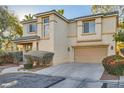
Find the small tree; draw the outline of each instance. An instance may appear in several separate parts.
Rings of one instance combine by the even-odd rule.
[[[119,50],[119,52],[121,48],[121,51],[123,47],[124,49],[124,18],[119,24],[119,30],[114,36],[114,38],[117,44],[117,50]]]
[[[123,21],[120,22],[119,25],[120,30],[114,35],[114,39],[116,42],[117,43],[124,43],[124,18]]]
[[[124,42],[124,31],[122,30],[118,31],[114,36],[114,40],[117,42]]]
[[[22,33],[22,27],[17,17],[18,16],[14,16],[16,15],[10,11],[7,6],[0,6],[0,51],[3,47],[2,48],[3,44],[5,48],[8,44],[10,44],[12,40],[18,36],[22,36],[23,31]]]

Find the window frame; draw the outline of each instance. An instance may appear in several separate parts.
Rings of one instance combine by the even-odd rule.
[[[48,37],[49,36],[49,16],[42,18],[43,27],[42,31],[43,29],[42,33],[43,38],[44,37]],[[45,19],[48,19],[47,23],[46,21],[45,23]],[[45,29],[45,27],[47,27],[48,25],[48,28]],[[46,31],[46,29],[47,29],[47,30]],[[46,33],[47,33],[47,34],[46,35]]]
[[[36,23],[30,23],[28,26],[29,30],[28,31],[29,33],[33,33],[37,32],[37,25]],[[33,25],[35,25],[36,26],[34,31],[33,29]],[[31,30],[32,28],[32,32]]]
[[[96,29],[95,28],[96,24],[95,24],[95,20],[90,20],[88,21],[83,21],[82,24],[83,24],[82,27],[83,28],[82,31],[83,34],[87,34],[96,33]],[[84,27],[85,23],[88,23],[88,31],[85,31],[85,25]],[[93,28],[94,31],[91,30],[90,23],[94,22],[92,23],[94,23],[93,25],[95,26],[93,27],[94,29]]]

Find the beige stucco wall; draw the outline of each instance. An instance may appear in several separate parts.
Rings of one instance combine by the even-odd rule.
[[[103,17],[102,20],[102,40],[104,43],[108,43],[109,44],[108,51],[108,56],[111,55],[115,54],[115,48],[116,44],[114,40],[113,35],[116,33],[117,29],[117,17],[116,16],[112,16],[110,17]],[[114,47],[113,48],[113,49],[110,48]]]
[[[32,46],[32,50],[37,50],[37,41],[33,41]]]
[[[117,22],[116,24],[117,21],[115,16],[111,17],[99,17],[94,19],[96,24],[95,29],[96,32],[97,33],[88,35],[82,34],[82,22],[83,20],[76,21],[74,22],[68,23],[56,15],[54,14],[50,14],[52,15],[46,15],[50,17],[49,30],[49,37],[47,38],[42,38],[42,37],[41,33],[43,28],[42,23],[42,16],[38,17],[37,20],[37,33],[31,34],[27,33],[27,26],[25,23],[24,28],[24,36],[34,35],[35,34],[41,37],[41,38],[39,41],[34,41],[33,44],[33,50],[37,49],[36,48],[36,43],[38,42],[39,44],[39,50],[48,51],[54,52],[55,53],[53,61],[53,65],[55,65],[67,62],[74,62],[74,47],[79,46],[91,46],[96,45],[97,48],[97,45],[107,45],[108,47],[108,55],[112,55],[115,54],[115,43],[113,40],[113,35],[116,31],[117,25],[116,27]],[[70,49],[70,51],[68,51],[68,46]],[[112,48],[113,46],[113,50]]]
[[[38,22],[37,26],[38,30],[38,35],[41,36],[41,40],[38,41],[39,45],[39,50],[46,51],[54,52],[54,31],[55,25],[54,27],[55,22],[51,20],[54,20],[54,15],[49,15],[49,21],[50,19],[49,28],[49,36],[45,38],[42,37],[41,33],[43,30],[42,21],[42,17],[38,17]]]
[[[23,36],[27,36],[27,32],[28,28],[27,29],[28,24],[23,24]]]
[[[42,34],[43,29],[42,18],[46,16],[43,16],[37,17],[37,23],[36,21],[37,25],[37,31],[34,33],[29,33],[28,31],[28,27],[30,23],[23,24],[23,36],[29,36],[36,35],[40,36],[41,39],[37,41],[33,41],[32,43],[33,45],[32,49],[35,50],[36,50],[36,42],[38,42],[39,46],[39,50],[45,51],[49,51],[54,52],[54,22],[50,20],[54,20],[54,15],[47,15],[47,18],[48,16],[50,21],[49,26],[49,37],[45,38],[43,38],[41,32]]]
[[[69,23],[68,37],[68,46],[70,49],[70,51],[68,53],[68,58],[69,60],[67,61],[72,62],[74,62],[74,48],[71,47],[76,44],[77,40],[77,22],[71,22],[73,23]]]
[[[115,53],[115,41],[113,41],[113,36],[117,29],[117,20],[116,18],[118,17],[114,16],[112,17],[108,17],[96,18],[95,21],[96,25],[95,28],[96,34],[94,35],[95,34],[91,35],[93,34],[87,35],[89,34],[85,35],[81,35],[83,34],[81,33],[83,28],[82,27],[82,21],[84,20],[80,21],[82,20],[77,21],[77,25],[76,27],[74,26],[72,27],[74,28],[69,30],[71,30],[69,34],[69,46],[71,47],[71,51],[69,53],[69,59],[70,61],[74,61],[74,48],[78,46],[96,46],[97,48],[97,45],[101,45],[105,46],[104,45],[108,46],[108,50],[107,55],[114,55]],[[77,35],[75,32],[75,31],[72,30],[75,29],[77,29]],[[71,37],[72,32],[73,33],[74,33],[76,34],[72,36]],[[76,24],[76,22],[74,23],[72,24]]]
[[[56,15],[54,20],[56,21],[55,25],[54,38],[54,47],[55,51],[54,60],[54,65],[60,64],[63,63],[68,62],[68,50],[67,52],[68,46],[68,36],[67,38],[69,28],[68,23],[57,16]]]
[[[115,46],[115,41],[113,41],[113,34],[107,34],[109,35],[105,34],[107,35],[102,35],[102,42],[109,45],[108,48],[108,57],[110,55],[114,55],[115,53],[115,48],[116,44]],[[113,47],[113,49],[110,48]]]
[[[117,29],[116,23],[117,25],[117,20],[115,16],[111,16],[113,17],[103,17],[102,20],[102,33],[115,33]]]
[[[77,36],[77,22],[73,22],[68,24],[69,28],[68,33],[68,37],[73,37]]]

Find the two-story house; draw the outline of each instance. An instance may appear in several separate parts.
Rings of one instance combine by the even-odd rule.
[[[35,14],[36,19],[35,19],[28,21],[22,21],[23,27],[23,37],[15,39],[14,41],[17,45],[20,51],[21,50],[25,51],[34,50],[38,50],[54,52],[55,53],[54,57],[53,62],[54,65],[67,62],[71,62],[90,63],[101,63],[102,59],[107,56],[110,55],[114,55],[115,53],[115,47],[116,45],[114,40],[113,39],[113,35],[116,33],[117,29],[118,17],[118,13],[116,12],[112,12],[104,14],[105,13],[86,16],[79,17],[72,19],[68,19],[54,10],[51,11]]]

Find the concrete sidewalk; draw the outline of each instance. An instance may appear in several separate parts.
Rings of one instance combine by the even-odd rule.
[[[24,73],[22,72],[27,73],[34,73],[32,71],[20,69],[21,67],[22,69],[22,65],[18,66],[12,67],[10,67],[2,69],[0,74],[13,73],[19,73],[21,72]]]

